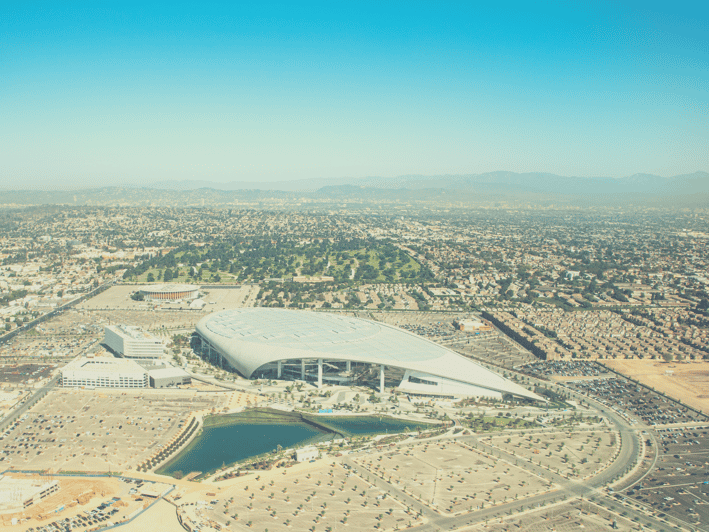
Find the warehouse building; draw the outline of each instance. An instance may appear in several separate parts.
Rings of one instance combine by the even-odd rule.
[[[160,358],[165,351],[165,347],[162,341],[137,327],[122,325],[106,326],[104,332],[104,344],[117,355],[122,357],[136,359],[151,359]]]

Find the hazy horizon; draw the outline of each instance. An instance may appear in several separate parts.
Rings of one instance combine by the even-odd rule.
[[[23,186],[38,188],[149,184],[162,181],[253,182],[482,173],[495,171],[540,172],[582,177],[621,177],[641,173],[669,176],[709,170],[709,118],[707,62],[709,23],[708,8],[688,3],[656,4],[626,2],[612,5],[544,5],[521,3],[479,6],[460,4],[328,4],[268,5],[117,4],[5,5],[0,8],[0,26],[6,47],[0,98],[0,188]]]

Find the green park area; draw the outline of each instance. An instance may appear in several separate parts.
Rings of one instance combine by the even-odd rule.
[[[332,277],[335,284],[393,282],[418,283],[431,280],[432,274],[404,251],[389,242],[349,239],[333,242],[326,240],[316,240],[307,243],[291,240],[278,241],[258,239],[246,239],[232,243],[214,243],[199,247],[188,245],[174,249],[160,257],[147,258],[138,266],[127,270],[123,278],[130,282],[216,283],[225,284],[251,282],[273,279],[289,280],[294,277]]]

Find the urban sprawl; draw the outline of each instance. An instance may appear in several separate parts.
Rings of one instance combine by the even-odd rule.
[[[428,530],[709,530],[709,222],[705,211],[647,209],[459,208],[432,204],[375,206],[283,202],[262,205],[203,207],[62,206],[4,207],[0,213],[0,523],[9,530],[86,531],[121,525],[118,530],[146,530],[160,522],[160,530]],[[281,363],[247,378],[209,350],[196,332],[197,323],[214,312],[269,307],[339,315],[386,324],[430,340],[530,391],[529,396],[417,393],[400,386],[401,371],[317,362],[329,379],[305,379],[305,368],[282,372]],[[212,431],[242,423],[266,426],[284,420],[321,432],[303,445],[274,441],[274,447],[199,468],[175,469]],[[411,425],[399,430],[337,429],[333,419],[351,419]]]

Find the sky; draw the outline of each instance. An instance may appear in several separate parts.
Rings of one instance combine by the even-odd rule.
[[[709,170],[709,2],[470,2],[129,2],[42,2],[6,0],[0,3],[0,187],[79,187],[112,184],[147,184],[160,181],[264,182],[316,178],[484,173],[490,171],[549,172],[561,175],[620,177],[642,172],[667,176]]]

